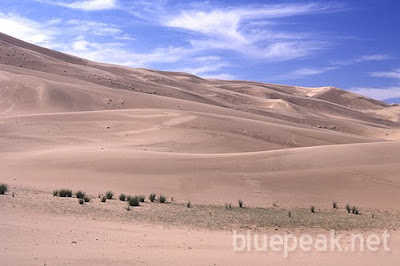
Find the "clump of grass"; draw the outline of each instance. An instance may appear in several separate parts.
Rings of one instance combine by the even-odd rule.
[[[85,199],[83,198],[87,195],[85,193],[81,191],[77,191],[76,194],[75,194],[78,199]]]
[[[274,201],[272,205],[274,206],[272,207],[277,207],[277,203],[275,202]]]
[[[238,204],[241,209],[242,207],[243,209],[243,202],[240,198],[238,201]]]
[[[140,202],[139,197],[135,195],[136,196],[131,197],[129,201],[128,202],[129,206],[140,206]]]
[[[288,213],[288,217],[291,218],[292,218],[292,212],[290,210]]]
[[[359,213],[359,211],[357,207],[355,206],[353,206],[352,211],[353,214],[358,215]]]
[[[84,204],[85,201],[83,200],[85,199],[79,198],[78,199],[79,204],[82,204],[80,205]]]
[[[59,194],[58,190],[54,190],[53,193],[53,197],[59,196],[57,195]]]
[[[335,209],[339,208],[338,207],[338,205],[336,201],[333,201],[332,203],[332,207]]]
[[[231,210],[232,208],[232,204],[231,203],[227,204],[229,203],[225,203],[225,207],[227,210]]]
[[[171,197],[171,202],[174,202],[174,197]]]
[[[107,199],[112,199],[114,195],[114,193],[110,190],[106,192],[105,195]]]
[[[121,201],[125,201],[127,197],[125,194],[121,193],[119,197],[120,202]]]
[[[140,202],[145,202],[145,196],[143,195],[139,195],[138,197]]]
[[[107,199],[108,198],[104,195],[103,195],[100,200],[101,200],[101,202],[105,203]]]
[[[311,213],[315,213],[315,206],[314,205],[310,207],[310,209]]]
[[[133,196],[130,195],[126,196],[126,201],[128,201],[128,203],[131,199],[132,197]]]
[[[191,208],[192,206],[191,202],[189,200],[186,205],[188,207],[186,208]]]
[[[163,195],[160,195],[159,198],[159,202],[162,203],[166,203],[167,197]]]
[[[154,202],[156,198],[156,194],[155,193],[151,193],[149,196],[149,200],[152,202]]]
[[[61,197],[72,197],[73,193],[72,194],[72,190],[68,189],[62,189],[58,191],[58,196]]]
[[[0,184],[0,194],[3,195],[8,191],[8,185],[6,184]]]
[[[346,209],[348,213],[351,213],[352,210],[349,204],[346,204]]]
[[[91,198],[90,197],[85,195],[83,199],[85,203],[86,202],[90,202]]]

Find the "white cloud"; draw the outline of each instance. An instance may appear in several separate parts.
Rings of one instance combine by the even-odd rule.
[[[52,41],[57,34],[57,31],[53,28],[48,26],[48,25],[31,20],[12,13],[6,14],[0,12],[0,32],[4,33],[22,40],[36,44],[46,45]]]
[[[391,78],[400,79],[400,69],[396,69],[396,70],[385,72],[373,72],[369,73],[369,76],[374,77],[378,77]]]
[[[85,11],[96,11],[112,9],[117,8],[117,1],[115,0],[89,0],[85,1],[77,1],[69,3],[57,2],[53,2],[49,1],[48,3],[66,7],[68,8],[84,10]]]
[[[386,100],[400,97],[400,87],[379,88],[361,88],[355,87],[357,88],[350,88],[349,90],[355,93],[379,100]]]
[[[243,54],[265,59],[276,60],[286,60],[306,56],[315,51],[325,47],[326,43],[316,40],[312,34],[305,33],[274,31],[272,28],[276,23],[265,24],[266,20],[271,20],[279,18],[327,12],[338,10],[339,7],[332,4],[308,3],[304,4],[290,4],[270,5],[247,7],[240,7],[228,9],[218,9],[214,8],[203,10],[194,9],[190,10],[184,10],[175,15],[168,15],[161,18],[161,22],[164,26],[187,30],[199,34],[198,38],[190,40],[191,45],[198,49],[220,49],[236,51]],[[269,25],[271,29],[265,31],[265,25]],[[261,30],[258,26],[263,26]]]

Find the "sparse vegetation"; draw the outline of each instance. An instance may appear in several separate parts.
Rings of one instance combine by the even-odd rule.
[[[315,206],[314,205],[310,207],[310,209],[311,213],[315,213]]]
[[[159,202],[162,203],[166,203],[167,197],[163,195],[160,195],[159,198]]]
[[[104,194],[101,198],[101,202],[105,203],[107,199],[107,198]]]
[[[58,196],[61,197],[72,197],[73,193],[72,194],[72,190],[68,189],[61,189],[59,190],[58,191]]]
[[[112,199],[114,195],[114,193],[110,190],[106,192],[105,195],[107,199]]]
[[[192,206],[191,202],[189,200],[186,205],[188,207],[186,208],[191,208]]]
[[[231,203],[227,204],[229,203],[225,203],[225,207],[227,210],[231,210],[232,208],[232,204]]]
[[[78,199],[85,199],[83,198],[87,195],[85,193],[81,191],[77,191],[76,194],[75,194]]]
[[[277,203],[275,202],[274,201],[272,205],[274,206],[272,207],[277,207]]]
[[[4,184],[0,184],[0,194],[3,195],[8,191],[8,185],[3,183]]]
[[[145,196],[143,195],[139,195],[138,197],[140,202],[145,202]]]
[[[140,201],[139,197],[135,195],[136,196],[131,197],[129,201],[128,202],[129,206],[135,206],[133,207],[140,206]]]
[[[90,197],[85,195],[83,199],[85,202],[90,202],[91,198]]]
[[[338,205],[336,201],[333,201],[332,204],[333,209],[337,209],[338,207]]]
[[[292,218],[292,212],[290,210],[288,213],[288,217],[291,218]]]
[[[242,207],[243,209],[243,202],[240,198],[238,201],[238,204],[241,209]]]
[[[156,194],[154,193],[153,193],[149,195],[149,200],[152,202],[154,202],[156,198]]]
[[[53,197],[59,196],[58,195],[58,190],[54,190],[53,193]]]
[[[352,211],[350,205],[348,204],[346,204],[346,209],[348,213],[352,213],[350,212]]]
[[[85,201],[83,200],[85,199],[79,198],[78,199],[79,204],[82,204],[80,205],[84,204]]]
[[[125,201],[127,198],[127,196],[125,194],[121,193],[119,197],[120,202],[121,201]]]
[[[353,214],[358,215],[359,213],[359,211],[357,207],[355,206],[353,206],[352,211]]]

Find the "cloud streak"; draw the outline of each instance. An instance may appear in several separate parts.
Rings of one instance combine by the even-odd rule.
[[[51,1],[47,2],[47,3],[65,7],[73,9],[77,9],[85,11],[97,11],[113,9],[118,7],[117,2],[117,0],[88,0],[86,1],[77,1],[69,3],[59,2],[55,2]]]

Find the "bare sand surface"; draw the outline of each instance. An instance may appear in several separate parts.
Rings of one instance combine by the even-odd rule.
[[[399,256],[400,237],[396,231],[400,196],[400,128],[398,107],[332,87],[309,88],[244,81],[207,80],[189,74],[123,67],[92,62],[26,43],[0,33],[0,182],[11,186],[6,196],[0,195],[0,232],[2,236],[0,259],[8,265],[99,264],[255,265],[263,264],[374,265],[381,263],[394,265]],[[388,212],[387,222],[374,226],[358,226],[365,232],[385,229],[393,219],[393,251],[391,255],[374,253],[346,254],[297,253],[285,260],[280,254],[237,254],[232,251],[231,230],[203,228],[194,223],[183,226],[160,222],[148,224],[144,221],[119,220],[108,212],[96,211],[96,220],[73,210],[100,204],[98,199],[82,206],[75,201],[63,214],[59,200],[51,196],[52,191],[61,188],[84,191],[94,196],[109,189],[117,193],[140,194],[161,193],[181,204],[191,201],[195,205],[223,206],[226,202],[236,204],[241,198],[248,207],[270,207],[274,202],[286,210],[298,208],[308,209],[312,204],[324,212],[330,209],[333,201],[337,201],[342,211],[346,203],[358,206],[363,215]],[[298,224],[286,229],[292,232],[318,232],[318,226],[300,229]]]

